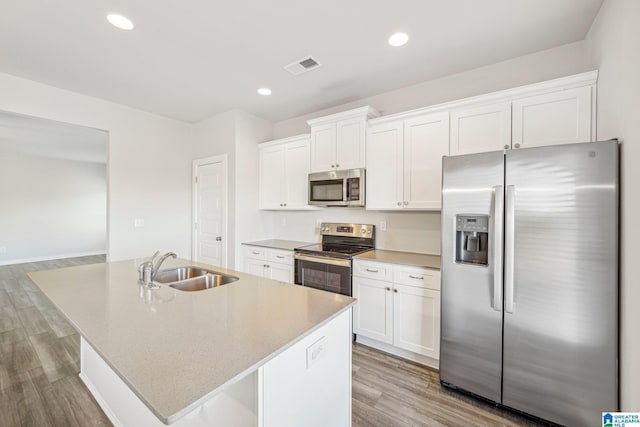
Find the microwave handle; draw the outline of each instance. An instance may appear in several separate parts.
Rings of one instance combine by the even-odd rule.
[[[347,202],[350,199],[348,199],[350,191],[349,190],[350,182],[348,178],[344,178],[343,189],[343,201]]]

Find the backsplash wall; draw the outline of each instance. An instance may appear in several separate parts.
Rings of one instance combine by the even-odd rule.
[[[440,254],[440,212],[410,212],[368,211],[363,208],[349,208],[336,207],[332,208],[323,208],[317,211],[307,211],[275,212],[274,216],[273,233],[273,238],[302,241],[316,242],[320,240],[318,222],[330,222],[361,223],[374,224],[376,228],[376,247],[380,249],[398,250],[432,254]],[[387,221],[387,232],[380,231],[380,221]]]

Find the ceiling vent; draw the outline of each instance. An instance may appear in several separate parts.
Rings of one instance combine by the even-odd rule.
[[[317,59],[311,56],[308,56],[303,58],[285,66],[284,68],[289,72],[294,75],[298,75],[312,70],[317,68],[321,66],[321,65]]]

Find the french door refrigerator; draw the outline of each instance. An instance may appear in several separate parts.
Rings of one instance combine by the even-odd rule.
[[[440,378],[443,384],[555,423],[571,426],[595,425],[600,422],[602,411],[617,411],[618,404],[618,143],[610,141],[531,148],[443,158],[442,217],[442,300]]]

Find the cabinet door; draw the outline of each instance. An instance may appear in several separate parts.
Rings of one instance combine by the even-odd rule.
[[[331,124],[315,126],[311,128],[311,141],[310,145],[311,151],[311,172],[319,172],[335,170],[336,158],[336,122]]]
[[[267,277],[266,274],[265,267],[266,263],[264,261],[255,259],[245,259],[245,271],[246,273],[262,277]]]
[[[260,179],[259,185],[260,189],[260,209],[282,209],[284,202],[285,164],[285,150],[283,146],[274,146],[260,149],[259,173]]]
[[[294,283],[294,268],[292,264],[270,263],[268,268],[269,272],[269,278],[280,281],[290,283]]]
[[[286,176],[284,181],[285,191],[285,196],[284,200],[285,208],[291,209],[308,207],[308,176],[310,169],[310,145],[308,140],[304,140],[285,145],[285,160]]]
[[[440,209],[441,201],[442,156],[449,155],[449,112],[433,114],[406,120],[404,124],[404,199],[403,203],[405,209]]]
[[[366,156],[367,160],[366,179],[366,209],[380,209],[389,210],[402,209],[403,201],[403,170],[404,166],[403,149],[403,121],[398,121],[371,126],[367,132],[367,145]]]
[[[515,100],[513,104],[513,148],[551,145],[592,141],[592,111],[591,86],[583,87]]]
[[[440,292],[432,290],[394,284],[393,301],[394,324],[393,339],[393,346],[434,358],[439,359],[440,327]]]
[[[358,301],[354,307],[353,316],[353,327],[354,333],[380,341],[389,344],[393,343],[393,331],[392,324],[393,320],[392,309],[392,300],[391,283],[382,281],[357,277],[353,277],[353,295]]]
[[[450,155],[457,155],[501,150],[511,147],[511,103],[507,102],[455,111],[451,112],[451,128]]]
[[[366,120],[359,118],[339,121],[336,125],[337,129],[336,156],[336,169],[343,169],[364,168],[366,162],[365,155],[366,149],[365,145],[366,137]]]

